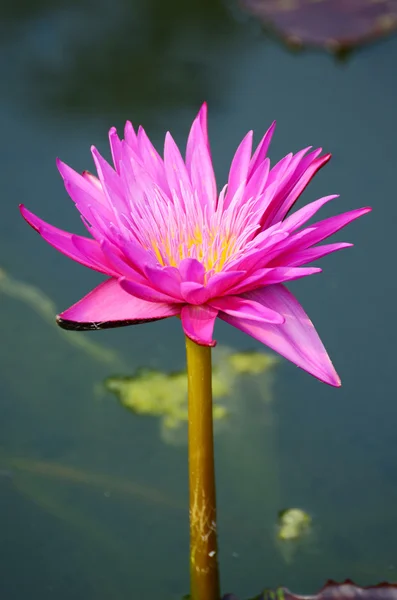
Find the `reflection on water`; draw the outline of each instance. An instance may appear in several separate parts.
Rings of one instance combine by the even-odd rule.
[[[128,554],[128,548],[121,539],[114,535],[111,529],[103,524],[99,518],[93,518],[87,510],[81,510],[79,503],[71,501],[67,489],[57,489],[31,477],[27,476],[21,478],[17,478],[14,484],[15,491],[23,496],[41,511],[60,522],[62,528],[65,527],[72,531],[79,543],[81,550],[85,548],[86,552],[81,552],[78,559],[80,564],[82,578],[89,582],[91,593],[103,597],[118,596],[125,593],[122,583],[128,574],[129,567]],[[107,575],[97,571],[98,554],[104,562],[110,561],[117,566],[117,575],[111,581]],[[90,549],[93,545],[99,550],[95,558]]]
[[[72,335],[68,332],[60,328],[56,325],[55,316],[57,312],[54,302],[50,299],[40,290],[33,286],[10,277],[4,270],[0,268],[0,294],[6,294],[14,299],[20,300],[37,312],[39,316],[52,325],[71,344],[79,348],[87,353],[97,360],[115,368],[123,368],[123,361],[116,351],[106,348],[100,344],[90,341],[88,337],[80,334]]]
[[[111,493],[115,493],[130,496],[144,502],[162,504],[169,507],[183,509],[184,507],[166,496],[159,491],[146,486],[108,476],[85,471],[58,463],[54,463],[21,458],[9,458],[0,456],[0,460],[10,469],[8,470],[4,469],[0,472],[9,477],[13,477],[15,471],[19,473],[26,473],[52,479],[98,488],[102,490],[105,496],[110,496]]]
[[[10,470],[4,469],[0,469],[0,478],[12,478],[12,472]]]

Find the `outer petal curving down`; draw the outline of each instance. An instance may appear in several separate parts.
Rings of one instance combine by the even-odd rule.
[[[280,313],[286,319],[283,325],[275,325],[254,321],[222,313],[218,314],[220,318],[260,341],[319,379],[332,386],[339,387],[341,382],[323,345],[311,321],[295,297],[281,284],[277,284],[248,293],[246,297]]]
[[[81,300],[57,316],[57,323],[65,329],[82,330],[91,330],[109,328],[143,323],[158,320],[180,314],[180,307],[175,305],[157,302],[150,302],[136,298],[122,289],[117,279],[112,278],[102,283]]]

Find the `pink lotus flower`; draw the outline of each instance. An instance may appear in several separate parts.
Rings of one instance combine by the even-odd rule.
[[[371,209],[362,208],[320,221],[305,228],[301,228],[324,204],[338,196],[324,197],[289,215],[291,209],[313,176],[330,158],[329,153],[320,157],[321,149],[288,154],[272,168],[266,155],[275,126],[271,126],[252,155],[252,130],[244,137],[233,158],[227,184],[218,195],[207,133],[207,108],[204,103],[191,128],[184,161],[170,133],[165,136],[164,159],[159,156],[142,128],[135,132],[130,122],[125,125],[125,139],[121,141],[113,127],[109,133],[114,169],[109,165],[93,146],[92,153],[99,178],[85,171],[82,176],[60,161],[58,166],[67,190],[77,207],[91,238],[81,237],[53,227],[21,206],[22,216],[48,243],[77,262],[107,275],[108,279],[71,307],[57,317],[59,325],[71,329],[96,329],[147,322],[174,316],[180,317],[185,334],[200,345],[214,346],[213,329],[217,317],[257,339],[316,377],[330,385],[339,386],[340,380],[312,323],[296,299],[283,284],[288,281],[320,272],[319,268],[303,266],[327,254],[352,245],[347,243],[317,244]]]

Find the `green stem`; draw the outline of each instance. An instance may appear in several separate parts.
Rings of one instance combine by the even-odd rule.
[[[212,385],[211,348],[199,345],[186,337],[187,366],[188,380],[188,406],[189,468],[190,528],[190,558],[191,600],[219,600],[220,596],[217,550],[215,478],[212,409]]]

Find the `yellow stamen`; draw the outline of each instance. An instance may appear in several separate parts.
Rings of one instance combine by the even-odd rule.
[[[214,242],[217,236],[217,232],[212,232],[204,242],[203,232],[197,226],[193,235],[186,240],[179,238],[179,242],[177,246],[171,244],[171,240],[167,237],[159,242],[156,240],[151,240],[151,246],[161,266],[178,266],[181,261],[186,258],[193,257],[197,258],[204,266],[206,271],[220,272],[229,258],[234,254],[236,240],[235,236],[230,235],[222,240],[221,246],[214,247]]]

